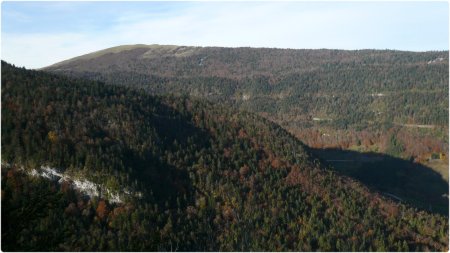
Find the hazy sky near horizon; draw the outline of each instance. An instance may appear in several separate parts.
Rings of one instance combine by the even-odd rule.
[[[414,51],[448,50],[449,38],[449,10],[447,2],[7,2],[3,1],[1,7],[1,43],[2,59],[19,66],[30,68],[40,68],[73,57],[109,47],[126,44],[162,44],[196,46],[301,48],[366,49],[390,49]]]

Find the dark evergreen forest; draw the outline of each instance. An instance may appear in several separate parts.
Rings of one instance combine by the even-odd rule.
[[[328,169],[310,153],[308,148],[293,135],[264,117],[183,95],[149,95],[147,87],[131,88],[126,85],[114,85],[17,68],[2,61],[1,154],[2,158],[2,250],[9,251],[322,251],[448,251],[448,217],[418,210],[375,192],[357,181]],[[74,188],[76,180],[88,180],[106,192],[98,196],[88,195]],[[48,180],[34,173],[45,165],[64,175],[61,180]],[[424,116],[435,124],[445,123],[440,113]],[[120,201],[113,201],[113,194],[120,194]],[[128,79],[114,79],[117,84]],[[437,72],[445,69],[436,67]]]

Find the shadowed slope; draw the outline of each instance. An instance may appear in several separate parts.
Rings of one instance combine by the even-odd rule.
[[[448,183],[443,179],[441,175],[422,165],[401,159],[386,155],[377,153],[361,153],[353,151],[348,151],[336,149],[311,149],[311,152],[321,159],[326,165],[331,165],[334,170],[340,173],[354,178],[384,194],[398,200],[428,211],[440,213],[444,215],[448,215]]]

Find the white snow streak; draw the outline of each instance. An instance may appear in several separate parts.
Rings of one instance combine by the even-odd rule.
[[[74,188],[87,195],[91,197],[100,197],[108,199],[111,203],[122,203],[124,195],[133,195],[138,197],[142,197],[142,193],[138,192],[134,192],[129,190],[123,190],[122,194],[118,192],[109,189],[103,185],[95,183],[86,179],[75,178],[70,176],[65,173],[60,173],[57,169],[46,166],[42,166],[37,169],[25,170],[22,166],[21,170],[25,171],[28,174],[35,177],[43,177],[54,181],[58,181],[58,183],[69,182],[72,186]],[[7,165],[2,163],[2,166]]]

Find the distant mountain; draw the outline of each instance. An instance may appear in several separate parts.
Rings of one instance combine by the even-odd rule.
[[[183,94],[206,99],[257,113],[281,125],[311,146],[348,148],[366,143],[363,149],[374,149],[395,155],[389,147],[383,145],[394,134],[402,145],[401,155],[405,157],[418,157],[434,150],[448,153],[448,65],[448,51],[434,52],[412,52],[385,50],[304,50],[257,48],[183,47],[185,46],[134,45],[110,48],[61,62],[43,69],[50,72],[101,81],[111,84],[123,85],[146,89],[152,94]],[[435,129],[426,134],[428,141],[407,129],[422,126]],[[412,148],[408,140],[419,141],[423,148]]]
[[[300,141],[280,127],[259,116],[183,96],[151,96],[147,92],[134,89],[16,68],[2,61],[2,251],[173,251],[371,251],[448,250],[448,218],[414,209],[371,191],[360,183],[323,168],[322,164],[308,153],[307,149]]]

